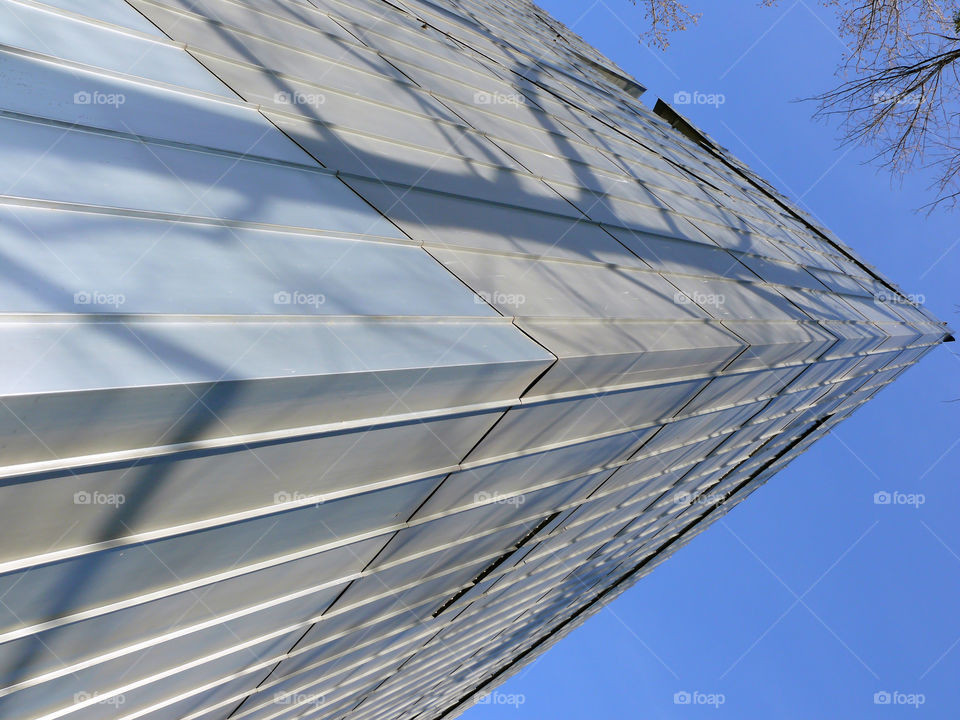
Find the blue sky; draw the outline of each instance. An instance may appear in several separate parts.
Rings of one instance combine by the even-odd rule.
[[[936,350],[714,526],[501,688],[496,699],[519,702],[478,705],[465,714],[469,720],[540,718],[859,718],[863,717],[956,718],[960,700],[960,532],[955,510],[960,504],[957,464],[960,459],[960,400],[960,349],[956,343]],[[843,47],[833,32],[833,14],[809,0],[763,9],[755,2],[692,3],[705,11],[699,26],[675,37],[666,53],[639,46],[634,33],[644,22],[642,12],[625,0],[540,0],[539,4],[610,57],[650,89],[644,99],[652,105],[658,95],[671,102],[676,91],[724,94],[722,106],[686,106],[686,115],[805,208],[908,293],[922,293],[929,308],[955,328],[960,324],[957,272],[960,265],[960,212],[915,213],[929,199],[929,177],[920,172],[900,183],[869,164],[867,149],[837,147],[837,127],[811,121],[812,104],[793,101],[830,88]],[[922,493],[924,502],[915,507],[874,504],[875,492]],[[875,705],[877,692],[899,693],[900,706]],[[677,692],[698,693],[696,706],[674,703]]]

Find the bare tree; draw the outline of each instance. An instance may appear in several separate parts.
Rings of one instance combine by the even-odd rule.
[[[688,25],[692,25],[698,22],[700,15],[693,13],[685,3],[678,0],[630,0],[633,4],[642,6],[645,10],[645,17],[649,28],[639,36],[649,44],[660,49],[666,49],[669,44],[669,33],[685,30]]]
[[[928,208],[943,204],[955,207],[960,203],[960,38],[960,10],[954,0],[820,0],[823,6],[835,9],[838,34],[849,47],[838,68],[839,86],[812,99],[818,101],[817,117],[840,117],[844,142],[865,143],[876,150],[875,159],[899,176],[918,166],[933,172],[936,196]],[[652,37],[686,26],[672,21],[682,11],[688,19],[697,17],[675,0],[648,0],[659,10],[648,10],[648,17],[660,23],[652,31]],[[776,5],[781,0],[762,0],[762,5]],[[664,41],[651,43],[664,48]]]

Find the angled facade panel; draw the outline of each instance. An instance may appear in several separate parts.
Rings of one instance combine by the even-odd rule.
[[[8,351],[0,355],[0,715],[27,719],[270,720],[452,717],[547,649],[705,529],[949,335],[948,329],[674,110],[638,101],[642,86],[527,0],[0,0],[0,337]]]

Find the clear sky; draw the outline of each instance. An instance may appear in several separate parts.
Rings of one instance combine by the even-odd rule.
[[[960,399],[960,356],[960,342],[937,349],[711,528],[501,688],[491,702],[468,710],[467,720],[594,718],[960,718],[960,494],[957,465],[960,460]],[[838,147],[836,127],[811,121],[812,105],[793,101],[830,88],[843,46],[833,33],[833,16],[812,0],[782,0],[780,8],[761,8],[756,1],[690,2],[705,11],[699,26],[675,37],[667,53],[639,46],[634,31],[643,25],[643,13],[626,0],[542,0],[538,3],[650,88],[644,99],[652,105],[658,95],[670,103],[677,91],[724,94],[722,106],[687,106],[682,110],[698,125],[823,222],[864,258],[910,293],[920,293],[939,318],[960,327],[960,212],[915,213],[932,196],[925,190],[931,178],[919,173],[900,185],[876,167],[863,164],[870,152]],[[915,506],[874,504],[875,492],[922,493],[924,502]],[[889,695],[899,706],[875,705],[875,692]],[[675,693],[690,692],[691,705],[675,703]]]

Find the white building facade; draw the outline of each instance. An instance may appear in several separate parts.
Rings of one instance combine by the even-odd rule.
[[[527,0],[0,0],[0,275],[0,474],[0,717],[50,720],[435,719],[457,715],[653,569],[946,338],[947,328],[668,105],[640,102],[644,88]]]

